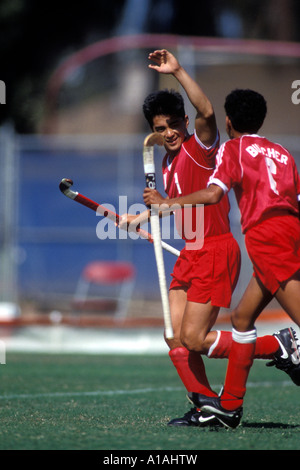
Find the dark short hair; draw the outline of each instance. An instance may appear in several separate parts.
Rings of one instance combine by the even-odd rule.
[[[249,89],[235,89],[226,98],[224,107],[225,107],[226,114],[230,120],[234,129],[239,132],[255,133],[259,130],[263,123],[267,112],[267,105],[263,96],[257,92]]]
[[[143,108],[144,115],[149,124],[152,129],[153,126],[153,117],[160,115],[171,116],[185,117],[185,112],[184,101],[182,95],[174,90],[163,90],[151,93],[146,97],[144,101]]]

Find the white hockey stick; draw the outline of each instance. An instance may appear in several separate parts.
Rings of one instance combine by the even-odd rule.
[[[164,319],[165,333],[166,338],[170,339],[173,338],[173,331],[169,304],[168,291],[166,283],[165,269],[161,241],[161,237],[159,217],[159,210],[155,207],[150,207],[150,215],[151,233],[153,238],[153,242],[156,261],[162,302]],[[163,145],[164,140],[161,134],[157,133],[151,133],[144,140],[143,153],[144,170],[147,188],[156,189],[155,165],[154,160],[154,145]]]

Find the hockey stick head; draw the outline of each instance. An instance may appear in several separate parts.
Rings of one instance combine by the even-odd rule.
[[[63,193],[73,185],[73,181],[72,180],[67,178],[63,178],[60,183],[59,186],[59,188]]]
[[[146,179],[146,186],[155,190],[156,186],[155,170],[154,157],[154,145],[162,146],[164,143],[164,138],[159,132],[155,132],[148,135],[144,140],[143,154],[144,170],[145,175]]]
[[[155,132],[150,134],[144,139],[144,147],[151,147],[155,145],[157,145],[161,146],[164,144],[164,140],[163,135],[157,132]]]
[[[59,186],[60,191],[65,195],[70,198],[73,199],[77,196],[77,193],[71,190],[70,188],[73,184],[73,182],[72,180],[67,178],[63,178],[60,183]]]

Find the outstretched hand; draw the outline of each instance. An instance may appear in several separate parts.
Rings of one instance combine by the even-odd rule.
[[[152,61],[156,64],[149,64],[149,68],[156,70],[161,73],[168,74],[174,74],[180,67],[179,63],[175,56],[165,49],[160,50],[155,50],[154,52],[150,53],[148,57]]]
[[[119,218],[118,227],[121,229],[130,232],[137,232],[140,228],[140,224],[138,219],[138,215],[124,214]]]

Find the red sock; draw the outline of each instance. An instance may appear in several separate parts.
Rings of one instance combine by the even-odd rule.
[[[230,353],[228,363],[224,387],[224,390],[221,397],[221,403],[224,408],[229,410],[233,410],[238,408],[242,405],[244,396],[246,392],[246,384],[251,366],[253,362],[255,349],[256,333],[255,329],[251,331],[243,333],[237,331],[233,329],[232,335],[233,339]]]
[[[272,359],[274,355],[277,351],[279,348],[279,344],[276,338],[272,335],[265,335],[267,336],[259,337],[257,338],[256,343],[254,358],[265,359]]]
[[[207,355],[210,358],[228,358],[230,353],[232,342],[232,332],[230,331],[217,331],[217,337],[215,341],[210,348]]]
[[[177,371],[177,372],[188,392],[200,393],[209,396],[218,396],[211,388],[206,375],[204,363],[200,353],[189,351],[183,347],[179,347],[169,351],[169,355]]]
[[[217,339],[210,348],[207,356],[211,358],[228,358],[230,353],[232,342],[232,332],[228,331],[217,331]],[[257,338],[256,343],[254,357],[256,359],[272,359],[279,347],[277,339],[272,335],[268,335]]]

